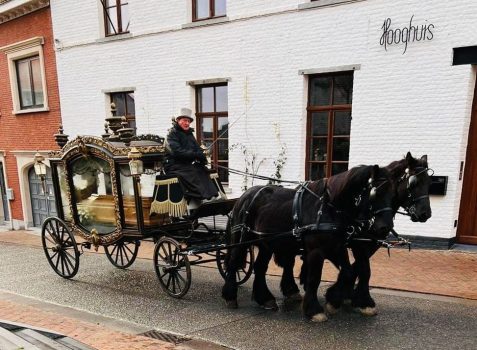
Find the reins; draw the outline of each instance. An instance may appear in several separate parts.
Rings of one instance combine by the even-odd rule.
[[[218,168],[221,168],[227,170],[232,174],[241,175],[249,177],[256,179],[265,180],[281,183],[299,184],[298,185],[304,183],[300,181],[285,180],[268,177],[263,175],[251,174],[244,171],[239,170],[220,165],[217,165]]]

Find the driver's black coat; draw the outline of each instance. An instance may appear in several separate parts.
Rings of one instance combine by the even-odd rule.
[[[209,172],[205,165],[207,161],[203,152],[196,140],[193,134],[194,129],[184,130],[175,122],[167,135],[167,142],[166,146],[167,152],[166,158],[164,164],[164,169],[167,175],[173,175],[178,177],[186,198],[209,199],[218,195],[217,190],[210,178]]]

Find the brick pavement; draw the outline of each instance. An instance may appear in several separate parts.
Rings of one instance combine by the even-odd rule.
[[[371,286],[375,287],[457,297],[477,300],[477,254],[468,252],[415,249],[410,252],[404,249],[396,249],[391,251],[391,257],[388,258],[386,250],[382,249],[371,259],[372,271]],[[70,337],[101,350],[142,349],[183,349],[188,348],[141,336],[119,332],[100,325],[77,320],[33,307],[16,303],[10,301],[0,300],[0,319],[6,319],[52,330]],[[0,236],[0,242],[41,247],[40,234],[26,231],[1,231]],[[153,247],[153,242],[142,242],[139,252],[139,258],[152,259]],[[336,279],[337,271],[330,262],[326,262],[323,275],[323,281],[332,281]],[[269,273],[273,275],[281,275],[281,269],[271,263]],[[299,273],[301,262],[298,257],[295,269],[295,276]],[[92,250],[86,254],[102,254],[102,249],[97,253]]]
[[[32,326],[47,329],[68,336],[94,348],[104,350],[144,350],[153,349],[168,350],[173,349],[178,350],[186,348],[173,346],[173,344],[142,336],[129,334],[111,330],[96,324],[90,323],[67,317],[52,312],[44,311],[35,307],[23,305],[10,301],[0,300],[0,319],[16,322]]]

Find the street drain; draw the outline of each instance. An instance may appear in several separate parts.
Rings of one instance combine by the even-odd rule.
[[[145,332],[140,334],[140,335],[160,340],[171,343],[176,344],[176,345],[190,340],[190,338],[179,336],[170,333],[155,331],[157,330],[152,330]]]

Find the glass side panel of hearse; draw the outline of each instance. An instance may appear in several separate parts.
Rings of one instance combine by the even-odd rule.
[[[77,223],[85,230],[90,231],[94,228],[101,234],[106,234],[114,231],[116,227],[115,202],[112,186],[111,166],[107,161],[98,157],[91,156],[87,157],[79,157],[73,160],[70,164],[70,175],[72,179],[72,191],[71,195],[73,204],[76,208],[78,219]]]

